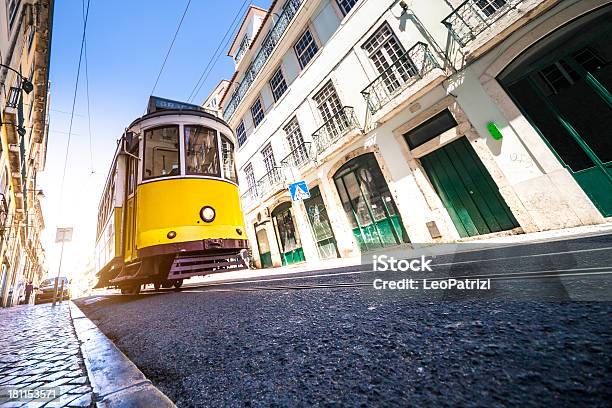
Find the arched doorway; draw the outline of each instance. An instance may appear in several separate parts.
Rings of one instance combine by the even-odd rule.
[[[291,264],[305,261],[304,253],[302,248],[300,239],[295,226],[291,209],[291,202],[286,202],[277,206],[271,213],[279,245],[280,253],[283,266]]]
[[[262,268],[268,268],[273,266],[270,248],[266,230],[264,226],[259,226],[255,224],[256,237],[258,248],[261,265]]]
[[[343,165],[334,175],[334,181],[345,211],[353,229],[353,233],[362,251],[366,251],[383,247],[397,245],[410,242],[403,226],[401,218],[383,175],[373,153],[366,153],[351,160]]]
[[[540,134],[547,144],[604,216],[612,216],[612,41],[612,6],[607,6],[562,27],[529,48],[505,69],[497,78],[522,112]]]
[[[326,208],[319,187],[315,185],[310,191],[310,198],[304,200],[304,204],[313,233],[318,252],[321,259],[335,258],[339,256],[336,240],[332,228]]]

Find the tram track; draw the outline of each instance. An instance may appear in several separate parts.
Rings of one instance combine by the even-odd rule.
[[[462,275],[439,277],[419,277],[413,279],[420,280],[425,279],[429,281],[441,281],[451,279],[461,280],[468,279],[472,280],[479,279],[489,279],[493,281],[520,280],[543,279],[552,279],[564,277],[573,277],[607,275],[612,274],[612,267],[604,267],[582,268],[520,272],[502,274],[490,274]],[[227,288],[214,289],[219,285],[209,285],[205,286],[200,289],[184,289],[180,292],[187,293],[218,292],[237,292],[270,291],[299,290],[371,287],[373,284],[373,280],[371,281],[345,282],[322,283],[318,284],[286,285],[256,286],[247,287]],[[241,285],[238,281],[235,285]]]

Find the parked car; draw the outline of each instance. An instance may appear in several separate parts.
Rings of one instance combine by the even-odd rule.
[[[54,296],[55,290],[55,282],[56,278],[52,278],[45,280],[40,284],[36,293],[35,304],[42,303],[48,301],[52,301]],[[59,277],[58,282],[58,301],[61,297],[64,301],[70,299],[70,281],[65,277]],[[63,298],[60,293],[62,289],[62,283],[63,285]]]

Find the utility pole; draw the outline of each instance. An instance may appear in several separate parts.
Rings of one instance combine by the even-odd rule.
[[[56,306],[57,297],[59,286],[59,280],[61,273],[61,269],[63,257],[64,246],[65,242],[70,242],[72,238],[73,229],[72,227],[60,228],[58,227],[56,231],[56,238],[55,242],[57,243],[61,242],[61,248],[59,266],[57,276],[55,279],[54,294],[52,306]],[[63,298],[63,284],[62,289],[61,297]]]
[[[52,306],[56,305],[57,296],[58,292],[59,279],[61,275],[61,269],[63,256],[64,246],[65,241],[62,241],[61,246],[60,258],[59,262],[59,266],[57,275],[55,279],[54,289],[54,294]],[[63,298],[63,293],[62,296]]]

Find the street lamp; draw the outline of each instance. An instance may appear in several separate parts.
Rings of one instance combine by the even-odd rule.
[[[43,190],[41,189],[29,189],[26,187],[25,189],[24,187],[24,192],[34,192],[38,198],[44,198],[46,197]]]
[[[21,125],[10,122],[4,122],[0,121],[0,125],[12,125],[16,127],[16,130],[18,134],[22,137],[24,137],[25,136],[27,132],[25,128],[22,126]]]
[[[20,81],[20,87],[26,94],[30,94],[33,91],[34,87],[33,83],[27,78],[23,76],[20,72],[7,65],[3,64],[0,64],[0,66],[12,71],[13,72],[19,77]]]

